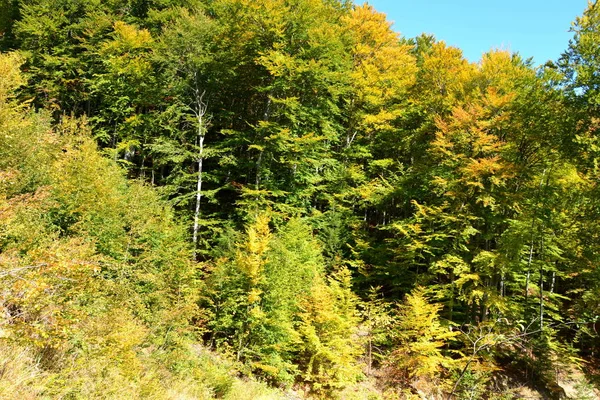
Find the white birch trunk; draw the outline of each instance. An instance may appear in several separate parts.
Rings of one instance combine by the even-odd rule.
[[[202,185],[204,142],[207,121],[205,120],[205,116],[207,109],[207,105],[203,100],[205,93],[200,91],[197,85],[195,89],[196,104],[193,110],[197,120],[198,152],[198,159],[197,163],[198,167],[196,199],[194,218],[193,234],[194,258],[196,258],[197,246],[199,235],[199,221],[201,213]]]

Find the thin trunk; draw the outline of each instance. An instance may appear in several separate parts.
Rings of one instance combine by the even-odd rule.
[[[489,297],[486,291],[483,296],[481,303],[480,316],[482,322],[487,321],[488,313],[487,301],[489,300]],[[489,283],[490,282],[484,282],[488,285],[485,285],[489,287]]]
[[[256,165],[255,187],[256,190],[259,190],[260,184],[260,172],[262,160],[262,150],[259,154]]]
[[[465,365],[461,371],[458,378],[455,383],[451,392],[448,397],[448,400],[450,400],[454,397],[454,393],[455,393],[458,386],[466,372],[467,372],[468,368],[475,358],[477,354],[477,349],[472,355]]]
[[[199,221],[201,208],[202,188],[203,159],[204,139],[204,135],[199,135],[199,149],[198,168],[197,185],[196,202],[194,218],[193,238],[194,248],[194,257],[196,254],[196,247],[199,235]]]
[[[348,132],[346,139],[346,149],[348,149],[351,145],[355,139],[358,132],[358,131],[355,130],[351,136]]]
[[[536,215],[534,215],[532,219],[531,232],[531,241],[529,257],[527,265],[527,272],[525,292],[525,299],[526,307],[527,309],[529,293],[528,292],[529,288],[530,274],[530,270],[532,262],[533,255],[534,241],[534,231],[536,227],[535,220]],[[542,175],[537,193],[537,198],[539,199],[540,194],[543,184],[544,178],[546,174],[547,169],[544,169]]]
[[[195,90],[196,101],[195,110],[193,110],[197,120],[197,132],[199,149],[198,152],[198,159],[197,163],[198,167],[197,183],[196,200],[194,216],[193,236],[194,254],[194,259],[196,259],[197,253],[197,244],[199,236],[199,222],[201,210],[202,188],[203,161],[204,141],[206,130],[206,121],[205,116],[207,109],[207,105],[203,99],[205,92],[201,92],[197,84]]]
[[[527,266],[526,282],[525,289],[525,301],[527,306],[529,295],[529,291],[530,273],[530,269],[532,261],[533,255],[533,250],[534,246],[533,239],[533,235],[532,233],[532,238],[529,255]]]
[[[454,305],[455,285],[455,279],[454,272],[452,269],[450,272],[451,290],[449,304],[449,322],[453,322]]]
[[[372,339],[370,336],[369,340],[368,353],[368,372],[367,376],[371,376],[372,372]]]
[[[540,267],[540,289],[539,302],[540,322],[540,329],[544,329],[543,328],[544,308],[543,293],[544,288],[543,287],[544,284],[543,279],[543,269],[544,268]]]
[[[544,281],[543,258],[544,245],[543,234],[543,225],[542,228],[542,235],[540,247],[540,260],[542,261],[540,264],[540,288],[539,301],[540,323],[540,330],[543,330],[544,308],[543,292],[544,290]]]
[[[240,362],[243,348],[243,336],[240,332],[240,334],[238,342],[238,348],[236,356],[236,361],[239,362]]]
[[[369,326],[368,337],[367,358],[367,376],[371,377],[372,365],[372,344],[373,326]],[[369,307],[367,315],[367,320],[371,325],[371,311]]]
[[[255,189],[259,191],[260,185],[260,173],[263,153],[262,149],[259,153],[258,158],[256,164]],[[263,121],[268,122],[270,118],[271,106],[272,101],[271,99],[272,93],[272,89],[267,96],[267,101],[264,113],[263,114]]]

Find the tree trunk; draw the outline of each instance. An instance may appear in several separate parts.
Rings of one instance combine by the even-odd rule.
[[[197,256],[197,244],[199,236],[199,222],[201,210],[202,187],[204,140],[206,131],[206,123],[205,116],[207,109],[207,105],[203,99],[205,92],[201,92],[197,85],[195,89],[196,103],[195,108],[193,111],[197,120],[197,128],[198,144],[199,146],[197,163],[198,167],[197,184],[195,209],[194,216],[193,236],[194,254],[194,260]]]
[[[543,230],[542,231],[542,236],[540,246],[540,260],[542,261],[540,264],[540,282],[539,286],[540,286],[539,302],[540,324],[540,330],[543,330],[544,308],[543,292],[544,290],[544,280],[543,259],[544,243]],[[543,229],[543,225],[542,228]]]
[[[202,188],[203,157],[204,141],[204,135],[199,135],[199,148],[198,167],[197,186],[196,201],[194,219],[193,237],[194,249],[194,257],[196,254],[196,247],[198,239],[199,233],[199,221],[201,208]]]
[[[530,267],[532,262],[533,254],[534,243],[533,242],[533,236],[532,238],[527,266],[526,280],[525,289],[525,301],[527,307],[527,305],[529,296],[529,292],[530,272]]]

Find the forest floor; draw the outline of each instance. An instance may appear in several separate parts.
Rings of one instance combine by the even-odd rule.
[[[528,400],[544,400],[550,398],[581,400],[600,400],[600,390],[590,381],[589,370],[587,376],[579,369],[572,367],[569,371],[559,374],[558,379],[558,385],[553,392],[549,394],[545,394],[530,387],[526,386],[519,387],[515,392],[519,399]]]

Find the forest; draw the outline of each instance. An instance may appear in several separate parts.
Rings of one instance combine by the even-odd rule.
[[[428,34],[407,38],[392,29],[385,13],[345,0],[0,0],[0,398],[10,400],[49,399],[230,399],[367,399],[599,399],[600,391],[600,4],[592,0],[571,25],[571,41],[560,57],[538,66],[526,55],[493,49],[472,63],[459,50]]]

